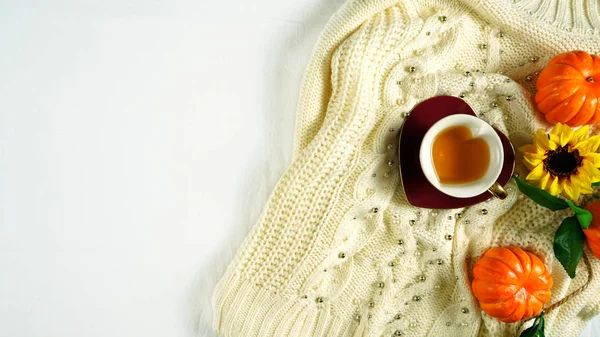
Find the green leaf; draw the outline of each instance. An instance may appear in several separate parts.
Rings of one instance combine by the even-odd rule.
[[[592,186],[600,186],[600,181],[596,182],[595,182],[590,185]]]
[[[584,234],[576,216],[570,216],[572,217],[565,218],[556,232],[554,240],[554,252],[556,257],[560,262],[571,278],[574,278],[577,265],[582,257],[583,251]]]
[[[573,204],[570,200],[566,200],[566,201],[569,206],[575,213],[578,221],[580,225],[583,229],[588,229],[590,224],[592,220],[592,213],[585,209],[583,209]]]
[[[535,320],[533,325],[529,328],[525,330],[521,333],[520,337],[545,337],[544,330],[545,321],[544,318],[544,313],[542,312]]]
[[[570,206],[563,200],[554,196],[547,192],[543,190],[533,186],[518,178],[519,177],[514,177],[515,180],[520,191],[531,199],[536,203],[553,211],[565,209]]]

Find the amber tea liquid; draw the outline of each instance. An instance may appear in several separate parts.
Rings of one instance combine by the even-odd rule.
[[[470,129],[464,126],[452,126],[442,131],[433,141],[432,154],[435,171],[440,182],[446,184],[463,184],[475,181],[483,177],[487,171],[490,163],[490,149],[488,144],[482,138],[473,138],[472,134]]]

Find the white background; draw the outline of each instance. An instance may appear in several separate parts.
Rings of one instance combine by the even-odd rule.
[[[258,215],[275,183],[290,160],[298,89],[303,70],[319,33],[342,0],[262,0],[252,1],[134,0],[125,1],[51,0],[0,1],[0,336],[58,336],[65,337],[98,336],[210,336],[210,294],[219,275]],[[600,319],[596,319],[593,330],[600,331]]]

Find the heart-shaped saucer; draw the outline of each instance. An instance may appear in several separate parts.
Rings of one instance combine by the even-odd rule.
[[[406,119],[399,136],[399,162],[402,185],[409,203],[414,206],[423,208],[442,209],[448,209],[466,207],[489,199],[493,196],[488,192],[469,198],[457,198],[444,194],[434,187],[426,178],[421,168],[419,157],[420,146],[424,136],[428,129],[439,120],[445,117],[456,114],[465,114],[477,116],[471,107],[462,99],[451,96],[438,96],[426,100],[415,106]],[[502,142],[504,153],[504,163],[498,181],[503,186],[508,182],[512,175],[514,169],[515,159],[514,150],[507,136],[495,129]]]

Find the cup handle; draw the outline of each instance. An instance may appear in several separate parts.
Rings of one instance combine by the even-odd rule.
[[[493,196],[497,198],[502,200],[506,198],[507,197],[507,193],[505,189],[497,182],[495,182],[488,190]]]

